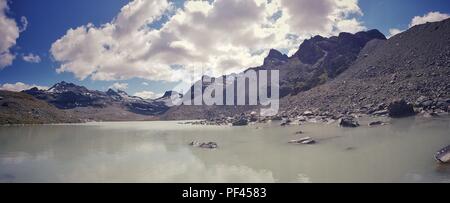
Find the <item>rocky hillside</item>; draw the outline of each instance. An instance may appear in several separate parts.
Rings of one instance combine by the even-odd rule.
[[[312,118],[320,117],[333,119],[352,114],[388,115],[395,116],[412,115],[416,112],[431,116],[450,111],[450,19],[440,22],[423,24],[412,28],[387,40],[379,31],[375,30],[353,34],[342,33],[338,36],[327,38],[316,36],[301,44],[297,53],[289,57],[275,50],[270,51],[262,66],[247,70],[280,70],[281,110],[277,118],[283,116],[291,118],[306,116]],[[61,82],[46,90],[31,89],[20,93],[1,92],[0,123],[36,123],[71,122],[75,118],[83,120],[111,121],[118,120],[152,120],[156,119],[171,120],[199,119],[222,120],[234,117],[240,119],[248,115],[247,120],[253,119],[257,106],[171,106],[170,95],[180,95],[174,92],[168,92],[161,98],[154,100],[147,100],[129,95],[123,91],[108,90],[107,92],[95,91],[71,83]],[[203,83],[205,87],[210,83],[198,81]]]
[[[377,30],[372,30],[365,32],[359,32],[355,34],[346,33],[342,33],[338,36],[327,38],[317,36],[305,41],[300,46],[298,52],[291,57],[289,57],[276,50],[271,49],[262,66],[248,69],[257,71],[262,70],[280,70],[280,96],[285,97],[289,95],[294,95],[330,81],[344,71],[356,60],[359,53],[369,41],[376,39],[382,40],[386,40],[385,36]],[[225,116],[232,116],[255,108],[251,106],[241,107],[235,106],[179,106],[170,109],[167,113],[163,115],[163,119],[190,119],[211,118]]]
[[[368,43],[359,55],[356,61],[345,71],[333,80],[323,85],[301,93],[297,95],[287,97],[282,100],[283,113],[292,116],[298,115],[307,110],[315,110],[319,112],[328,112],[332,114],[345,114],[357,112],[372,114],[376,112],[381,114],[386,113],[387,106],[392,100],[400,98],[414,105],[418,112],[426,112],[437,113],[448,110],[450,105],[450,19],[435,23],[429,23],[413,27],[409,30],[393,37],[388,40],[374,40]]]
[[[51,105],[43,101],[37,99],[31,96],[24,93],[20,93],[4,91],[0,91],[0,125],[15,124],[39,124],[62,123],[68,123],[79,122],[80,120],[66,112],[58,109]]]

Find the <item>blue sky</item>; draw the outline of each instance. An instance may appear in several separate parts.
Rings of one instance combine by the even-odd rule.
[[[26,17],[29,23],[26,30],[21,33],[14,46],[9,50],[17,56],[12,65],[0,69],[0,84],[22,82],[28,84],[34,84],[44,86],[49,86],[63,80],[83,85],[91,89],[105,90],[114,83],[120,82],[128,84],[127,92],[134,93],[147,90],[157,93],[161,93],[173,87],[177,82],[165,81],[154,81],[142,78],[134,78],[118,81],[120,80],[105,81],[88,78],[81,80],[71,72],[57,73],[56,69],[60,67],[61,62],[54,60],[50,51],[52,44],[66,34],[67,30],[92,23],[97,26],[110,22],[117,16],[123,6],[127,5],[131,1],[125,0],[63,0],[14,0],[9,2],[10,9],[7,13],[8,17],[12,18],[20,25],[22,15]],[[450,13],[450,1],[440,0],[361,0],[357,3],[364,15],[357,17],[367,29],[378,29],[388,36],[390,28],[407,29],[413,17],[422,16],[430,12],[435,11],[446,14]],[[22,56],[31,53],[37,55],[41,58],[41,63],[30,63],[22,60]],[[157,28],[161,27],[161,22],[164,22],[164,18],[151,25]],[[175,7],[183,6],[183,1],[175,1]],[[148,86],[141,83],[148,82]]]

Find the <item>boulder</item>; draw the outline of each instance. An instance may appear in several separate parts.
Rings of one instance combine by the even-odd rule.
[[[244,118],[241,118],[237,120],[232,123],[233,126],[247,126],[248,124],[248,120]]]
[[[339,125],[342,127],[346,127],[353,128],[361,126],[359,124],[354,118],[350,117],[344,117],[346,118],[341,118],[339,122]]]
[[[450,145],[440,150],[436,153],[435,158],[438,162],[443,163],[450,163]]]
[[[398,118],[411,116],[415,115],[415,112],[412,104],[407,103],[405,100],[401,99],[402,100],[396,100],[391,103],[388,107],[389,116],[394,118]]]

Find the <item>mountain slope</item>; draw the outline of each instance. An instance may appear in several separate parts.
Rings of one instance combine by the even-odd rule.
[[[31,96],[24,93],[11,92],[5,91],[0,91],[0,125],[9,124],[39,124],[62,123],[68,123],[79,122],[79,119],[78,119],[67,112],[60,110],[45,102],[34,98]]]
[[[252,70],[258,71],[263,70],[279,70],[280,74],[280,97],[297,94],[323,84],[332,79],[347,69],[356,59],[360,51],[362,50],[366,43],[374,39],[385,40],[385,36],[377,30],[371,30],[366,32],[359,32],[355,34],[346,33],[342,33],[338,36],[327,38],[319,36],[311,38],[300,45],[298,52],[290,58],[276,50],[271,49],[265,60],[263,65],[259,67],[251,68],[245,71]],[[172,119],[209,118],[239,115],[240,113],[253,110],[256,106],[174,106],[161,117],[165,119]]]
[[[297,115],[306,110],[317,109],[321,112],[327,111],[333,114],[342,114],[354,112],[361,112],[365,113],[385,109],[388,103],[397,98],[402,98],[414,104],[419,108],[448,110],[450,99],[450,19],[444,21],[416,26],[405,32],[395,36],[386,41],[375,40],[370,42],[362,51],[356,61],[348,69],[333,80],[323,85],[302,93],[282,99],[282,106],[285,113],[292,116]],[[424,101],[428,104],[423,105]]]

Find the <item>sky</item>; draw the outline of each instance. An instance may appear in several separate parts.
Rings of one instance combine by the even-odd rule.
[[[93,89],[105,91],[109,88],[125,90],[130,94],[148,98],[158,97],[167,90],[186,88],[189,82],[204,74],[215,76],[237,72],[260,65],[270,49],[274,48],[289,55],[295,53],[302,41],[316,35],[332,36],[342,32],[352,33],[372,29],[378,29],[388,37],[401,32],[415,25],[430,22],[439,21],[450,17],[450,0],[285,0],[211,0],[207,1],[129,0],[39,0],[0,0],[0,89],[18,91],[33,87],[45,89],[60,81],[72,82]]]

